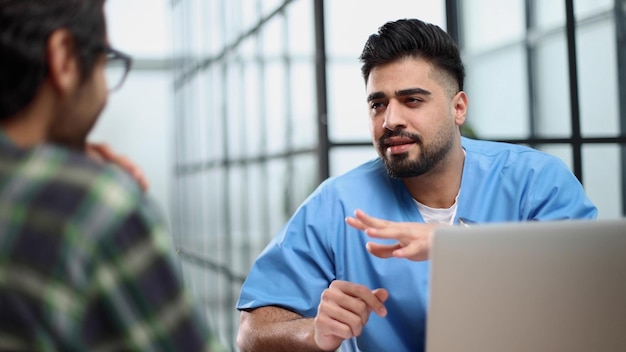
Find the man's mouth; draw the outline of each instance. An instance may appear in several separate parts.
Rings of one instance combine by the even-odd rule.
[[[417,142],[413,139],[402,137],[392,137],[384,140],[384,143],[386,151],[392,154],[396,154],[405,153]]]

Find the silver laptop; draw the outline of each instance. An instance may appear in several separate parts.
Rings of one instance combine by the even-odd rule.
[[[581,352],[626,352],[626,219],[589,221],[585,220],[463,226],[454,226],[438,229],[433,237],[431,261],[430,303],[427,324],[427,352],[531,352],[554,351]]]

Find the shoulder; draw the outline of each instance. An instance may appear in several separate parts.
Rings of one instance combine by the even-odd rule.
[[[380,158],[374,158],[340,175],[331,177],[323,182],[322,186],[330,188],[346,188],[361,187],[365,185],[372,186],[370,185],[388,182],[390,178],[387,173],[385,166]]]
[[[88,196],[94,201],[98,200],[111,207],[120,208],[130,207],[142,198],[142,191],[136,182],[125,172],[115,165],[93,160],[81,153],[53,146],[47,146],[35,149],[28,162],[41,165],[46,175],[40,175],[44,185],[58,185],[68,190],[73,190],[76,194],[68,193],[67,196]]]
[[[329,178],[320,184],[314,192],[305,201],[300,209],[312,210],[335,217],[339,214],[352,214],[355,209],[359,208],[372,213],[378,214],[382,211],[397,207],[404,206],[406,197],[410,197],[401,180],[390,177],[382,160],[377,158],[366,162],[343,174]],[[343,222],[343,216],[336,217]],[[393,203],[392,198],[399,201]]]
[[[59,231],[71,228],[92,234],[108,232],[121,224],[122,219],[138,212],[148,211],[147,217],[154,217],[152,207],[135,181],[117,166],[91,160],[81,153],[51,145],[43,145],[23,152],[21,155],[13,157],[9,175],[4,187],[11,187],[16,190],[12,195],[12,200],[25,205],[32,212],[52,219]]]
[[[372,197],[373,195],[386,193],[384,190],[392,188],[394,183],[398,181],[391,178],[387,172],[385,166],[380,158],[374,158],[350,170],[343,174],[331,177],[323,181],[311,195],[310,197],[323,198],[327,201],[334,199],[349,200],[356,200],[365,197]]]
[[[508,143],[470,139],[463,137],[462,144],[469,158],[476,160],[480,163],[492,163],[505,168],[533,168],[554,167],[568,169],[562,160],[557,157],[541,151],[526,146]]]

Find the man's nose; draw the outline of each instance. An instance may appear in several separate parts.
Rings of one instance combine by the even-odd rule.
[[[403,112],[401,106],[396,102],[392,100],[388,104],[385,111],[383,126],[385,129],[394,130],[398,128],[406,127],[406,121],[403,116]]]

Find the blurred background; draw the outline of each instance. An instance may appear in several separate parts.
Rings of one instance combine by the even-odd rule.
[[[134,56],[134,66],[123,88],[110,96],[108,105],[90,140],[109,143],[117,152],[128,156],[144,169],[151,183],[149,193],[159,203],[168,220],[185,281],[215,333],[233,352],[239,314],[234,308],[240,287],[254,259],[297,207],[323,179],[341,173],[376,155],[370,143],[364,86],[357,58],[368,36],[389,20],[414,17],[439,25],[458,40],[467,69],[466,90],[470,100],[466,133],[481,138],[529,145],[560,157],[575,173],[600,211],[599,218],[617,218],[626,216],[626,18],[621,0],[331,0],[106,0],[110,42],[114,47]]]

